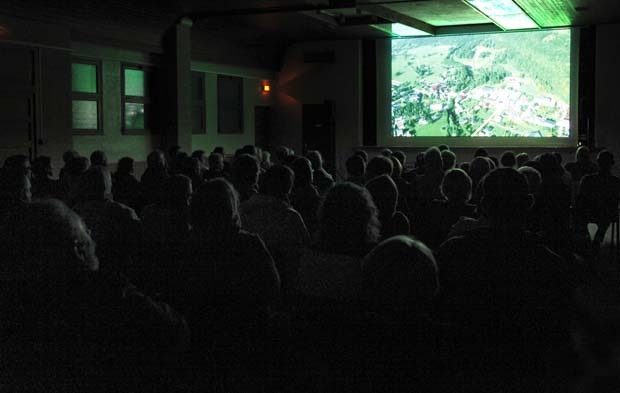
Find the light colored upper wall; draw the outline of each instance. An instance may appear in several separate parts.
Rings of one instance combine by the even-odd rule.
[[[620,162],[620,118],[619,113],[620,71],[620,53],[618,49],[618,38],[620,34],[620,24],[597,26],[596,66],[595,107],[595,128],[596,132],[595,141],[597,148],[605,147],[613,151],[617,162]]]

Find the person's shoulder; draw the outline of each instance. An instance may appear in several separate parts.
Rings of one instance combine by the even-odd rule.
[[[109,199],[106,203],[106,208],[112,211],[121,216],[124,216],[133,220],[140,220],[134,209],[120,202],[114,201]]]

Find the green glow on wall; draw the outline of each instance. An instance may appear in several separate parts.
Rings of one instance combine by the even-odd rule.
[[[544,28],[557,27],[564,27],[570,25],[575,17],[576,13],[573,7],[568,0],[547,0],[543,2],[536,0],[514,0],[538,25]]]
[[[72,91],[82,93],[97,93],[97,72],[95,64],[72,63]]]
[[[142,97],[145,96],[145,80],[144,71],[140,70],[132,69],[124,69],[125,89],[125,95],[132,96],[138,96]]]

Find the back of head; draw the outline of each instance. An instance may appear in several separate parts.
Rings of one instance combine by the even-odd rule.
[[[442,193],[447,200],[455,202],[467,202],[471,198],[472,190],[472,181],[469,175],[461,169],[455,168],[447,171],[444,176],[442,181],[441,188]]]
[[[536,194],[539,190],[542,182],[542,178],[540,172],[534,168],[529,166],[523,166],[517,170],[526,177],[528,185],[529,191],[532,194]]]
[[[597,163],[601,172],[609,172],[615,163],[613,153],[607,150],[602,150],[597,156]]]
[[[556,160],[557,164],[560,166],[561,166],[563,161],[563,157],[562,157],[561,153],[557,152],[552,152],[552,154]]]
[[[9,167],[5,167],[0,170],[0,206],[7,207],[23,202],[27,202],[31,200],[31,184],[29,178],[19,169]]]
[[[393,165],[393,169],[391,174],[392,178],[397,179],[401,177],[403,171],[403,167],[401,163],[396,157],[393,156],[389,158],[391,159]]]
[[[424,160],[425,170],[442,170],[443,166],[443,163],[440,150],[436,147],[429,147],[424,153]]]
[[[294,183],[295,187],[305,187],[311,185],[313,182],[313,172],[311,164],[309,160],[304,157],[299,157],[291,164],[291,168],[294,172]]]
[[[192,182],[190,178],[181,174],[177,174],[167,178],[162,182],[161,191],[161,197],[160,199],[162,203],[177,206],[188,206],[190,198],[192,194]]]
[[[525,215],[524,213],[532,206],[532,200],[527,181],[524,175],[511,168],[498,168],[485,176],[482,181],[482,193],[481,206],[486,216],[494,222],[509,226],[517,225],[521,225]]]
[[[490,165],[488,160],[484,157],[479,156],[475,158],[471,161],[469,169],[469,173],[472,179],[477,180],[475,181],[482,179],[491,169]]]
[[[456,165],[456,154],[453,152],[449,150],[443,150],[442,152],[441,150],[442,166],[444,171],[454,168]]]
[[[353,154],[356,156],[360,156],[364,161],[366,163],[368,162],[369,158],[368,154],[365,150],[361,149],[356,149]]]
[[[388,175],[382,175],[369,180],[366,184],[366,188],[370,193],[377,208],[381,221],[389,219],[395,214],[398,198],[398,190],[393,180]]]
[[[363,178],[366,173],[366,161],[359,155],[353,155],[347,159],[346,164],[346,170],[350,177]]]
[[[306,157],[311,163],[314,170],[320,170],[323,166],[323,161],[322,156],[320,152],[316,150],[311,150],[306,153]]]
[[[234,160],[232,167],[232,172],[234,183],[255,184],[258,182],[258,178],[260,170],[260,166],[256,157],[247,154],[243,154],[238,157]]]
[[[402,151],[398,150],[393,152],[393,157],[397,158],[400,162],[403,167],[405,167],[406,163],[406,154]]]
[[[218,153],[213,153],[209,155],[208,159],[208,163],[210,170],[215,171],[223,171],[224,167],[224,159],[222,154]]]
[[[79,182],[78,200],[83,201],[104,200],[112,198],[112,181],[110,173],[106,167],[96,166],[90,168],[79,177]]]
[[[240,227],[240,222],[238,210],[239,199],[237,193],[231,184],[226,180],[222,178],[218,178],[209,181],[202,185],[198,191],[194,193],[190,206],[190,218],[192,226],[197,230],[203,232],[208,232],[212,234],[219,234],[224,236],[231,233],[236,233]]]
[[[74,150],[68,150],[63,153],[62,158],[65,165],[71,160],[80,156],[78,152]]]
[[[450,150],[449,146],[445,144],[442,144],[437,147],[440,151],[441,152],[445,151],[449,151]]]
[[[30,176],[31,166],[29,159],[25,155],[19,154],[18,155],[8,156],[4,162],[3,168],[17,170],[23,173],[28,176]]]
[[[377,216],[377,209],[369,192],[364,188],[349,182],[337,184],[330,188],[319,210],[319,243],[336,248],[352,248],[359,247],[376,242],[379,237],[380,226]]]
[[[383,149],[382,149],[380,154],[386,157],[391,157],[393,153],[392,150],[388,149],[389,148],[385,148]]]
[[[371,179],[378,176],[385,175],[391,176],[393,169],[393,164],[391,160],[387,157],[380,155],[372,158],[368,163],[366,170],[366,179],[370,180]]]
[[[478,148],[474,153],[474,157],[489,157],[489,155],[486,149],[482,148]]]
[[[215,153],[224,155],[224,148],[222,146],[218,146],[214,148],[212,153]]]
[[[555,176],[559,175],[559,172],[561,168],[556,159],[552,153],[547,152],[540,155],[539,161],[541,168],[541,174],[543,177],[543,181],[547,177],[551,176]]]
[[[60,201],[56,200],[43,200],[21,206],[9,219],[9,231],[8,236],[12,255],[10,259],[11,265],[7,267],[10,274],[31,276],[50,275],[56,275],[61,276],[81,271],[92,271],[98,269],[98,262],[94,248],[94,243],[88,234],[85,225],[79,216]]]
[[[192,152],[191,157],[194,158],[198,159],[201,163],[202,162],[205,160],[205,154],[206,154],[204,150],[199,149]]]
[[[252,155],[256,157],[258,157],[257,150],[256,146],[252,145],[244,145],[241,150],[241,154],[247,154]]]
[[[32,172],[35,177],[45,177],[52,176],[52,172],[51,159],[49,156],[37,156],[32,162]]]
[[[423,243],[406,236],[396,236],[384,241],[374,248],[365,258],[362,265],[363,273],[363,289],[365,296],[376,311],[381,312],[395,313],[405,316],[409,311],[413,313],[427,309],[439,289],[438,274],[438,269],[432,253]]]
[[[147,157],[147,165],[149,169],[156,170],[164,170],[166,167],[166,160],[163,151],[159,150],[153,150]]]
[[[106,153],[100,150],[96,150],[91,153],[90,160],[91,166],[98,166],[107,167],[108,161],[107,163],[107,158]]]
[[[501,155],[500,159],[500,163],[502,167],[510,168],[514,168],[517,165],[515,153],[511,151],[506,151]]]
[[[290,151],[287,147],[283,146],[278,146],[274,151],[273,157],[274,161],[274,163],[279,164],[283,164],[284,161],[287,156],[290,155]]]
[[[529,156],[527,153],[523,152],[516,155],[516,163],[518,168],[522,167],[528,160],[529,162]]]
[[[130,157],[123,157],[118,161],[116,174],[119,175],[129,175],[133,173],[134,169],[134,159]]]
[[[287,199],[292,187],[294,179],[294,173],[290,168],[284,165],[274,165],[265,172],[262,181],[260,188],[260,193],[280,199]]]
[[[581,162],[579,163],[587,162],[591,161],[591,156],[589,148],[585,146],[581,146],[576,150],[575,157],[576,162]]]
[[[90,167],[90,162],[88,158],[84,157],[76,157],[67,163],[67,173],[74,177],[80,176],[87,171]]]

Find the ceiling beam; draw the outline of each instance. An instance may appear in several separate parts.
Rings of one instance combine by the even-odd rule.
[[[362,5],[355,7],[357,8],[395,23],[399,23],[422,31],[429,34],[434,35],[436,34],[436,27],[432,25],[410,16],[381,5],[376,5]]]

